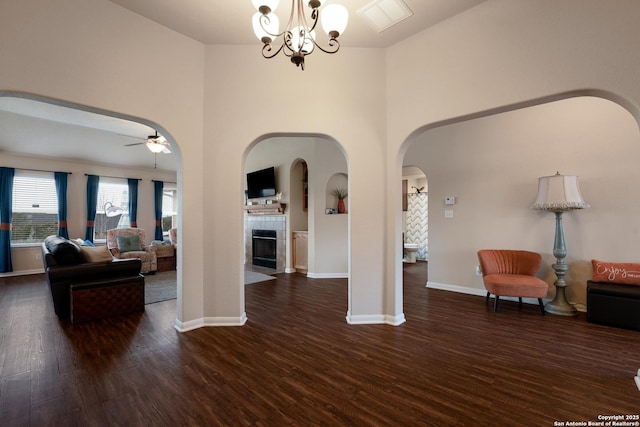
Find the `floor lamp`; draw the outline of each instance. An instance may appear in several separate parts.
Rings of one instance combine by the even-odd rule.
[[[568,316],[577,315],[577,309],[567,301],[565,293],[566,283],[564,277],[569,267],[564,261],[567,252],[565,244],[562,223],[562,214],[568,211],[590,207],[583,199],[579,189],[578,176],[562,175],[558,172],[554,176],[539,177],[537,197],[532,209],[554,212],[556,217],[555,226],[555,236],[553,254],[556,258],[556,263],[552,265],[557,278],[553,285],[557,288],[554,300],[545,305],[545,311],[552,314]]]

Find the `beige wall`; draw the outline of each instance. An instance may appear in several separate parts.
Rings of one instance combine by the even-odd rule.
[[[163,127],[178,146],[183,163],[178,175],[181,202],[178,328],[187,329],[209,324],[239,324],[244,322],[243,254],[242,239],[244,160],[253,144],[264,137],[285,134],[326,136],[339,144],[347,160],[349,175],[349,302],[347,320],[352,323],[383,322],[395,324],[403,321],[401,263],[399,258],[401,227],[401,168],[406,149],[422,137],[423,130],[477,115],[486,115],[576,93],[597,93],[620,102],[638,118],[640,52],[635,44],[640,38],[640,3],[633,0],[606,2],[597,0],[531,1],[491,0],[385,50],[343,48],[337,55],[312,54],[303,73],[283,58],[266,61],[259,55],[259,46],[204,46],[104,0],[29,1],[7,0],[0,3],[0,91],[18,91],[55,98],[140,118]],[[447,269],[436,273],[441,283],[461,282],[454,272],[452,256],[429,250]],[[581,230],[573,221],[587,221],[595,210],[569,214],[567,234]],[[526,183],[529,195],[531,179],[546,172],[532,169],[525,181],[520,172],[503,180]],[[606,223],[592,222],[599,234],[605,236]],[[465,253],[465,266],[474,245],[458,249]],[[443,157],[439,161],[455,170],[454,161]],[[570,248],[577,247],[574,235],[568,235]],[[505,244],[521,245],[520,236]],[[150,70],[148,64],[160,62],[162,66]],[[465,225],[463,212],[455,223]],[[589,174],[580,172],[587,187]],[[546,223],[548,218],[533,216]]]
[[[179,215],[181,231],[179,238],[189,243],[180,247],[178,255],[182,262],[178,281],[189,285],[179,287],[180,301],[177,318],[199,319],[203,317],[202,296],[203,278],[202,270],[203,258],[203,217],[201,205],[203,190],[202,139],[204,47],[200,44],[104,0],[28,1],[9,0],[0,2],[0,55],[3,64],[0,73],[0,91],[14,91],[46,97],[139,118],[149,123],[161,126],[171,140],[175,141],[184,166],[179,172],[179,192],[186,215]],[[163,66],[149,67],[160,62]],[[181,256],[184,249],[189,255]]]
[[[205,231],[205,241],[224,241],[224,247],[205,264],[205,275],[216,285],[205,290],[206,311],[235,316],[244,305],[243,275],[242,218],[244,158],[254,142],[265,137],[287,134],[324,135],[337,142],[345,153],[349,170],[349,194],[359,194],[349,198],[349,264],[351,297],[348,317],[351,322],[384,321],[384,287],[384,199],[384,133],[385,127],[384,90],[384,58],[382,50],[345,49],[336,55],[314,55],[307,60],[305,72],[301,71],[282,58],[267,61],[261,57],[257,46],[207,46],[205,96],[205,144],[204,157],[209,173],[204,177],[206,186],[211,188],[211,196],[204,200],[205,216],[213,226]],[[230,209],[219,209],[218,200],[226,200]],[[313,223],[310,210],[309,223]]]

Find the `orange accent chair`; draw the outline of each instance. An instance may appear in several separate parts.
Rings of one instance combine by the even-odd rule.
[[[544,281],[535,276],[540,266],[542,259],[540,254],[533,252],[518,250],[492,250],[486,249],[478,251],[478,257],[482,272],[484,285],[487,290],[486,301],[487,303],[491,294],[495,296],[493,312],[497,311],[499,296],[505,296],[518,297],[521,306],[523,297],[532,298],[537,298],[543,316],[545,313],[542,298],[547,296],[548,284]]]

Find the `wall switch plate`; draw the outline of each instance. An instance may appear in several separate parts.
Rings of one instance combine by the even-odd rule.
[[[477,265],[475,271],[475,275],[477,276],[481,276],[482,274],[482,273],[480,265]]]
[[[455,204],[455,197],[453,196],[446,196],[444,200],[444,203],[447,205],[451,205]]]
[[[453,210],[447,209],[448,210],[444,210],[444,218],[449,219],[453,218]]]

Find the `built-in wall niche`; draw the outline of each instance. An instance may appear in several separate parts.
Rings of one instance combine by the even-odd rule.
[[[336,190],[347,192],[348,186],[348,175],[344,173],[337,173],[332,175],[327,182],[326,191],[326,207],[325,212],[328,214],[338,214],[338,205],[339,201],[335,194]],[[348,194],[344,201],[346,209]],[[348,213],[345,209],[344,213]]]

